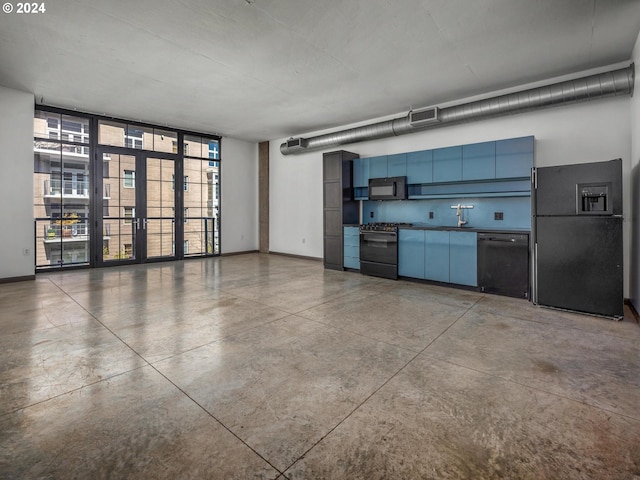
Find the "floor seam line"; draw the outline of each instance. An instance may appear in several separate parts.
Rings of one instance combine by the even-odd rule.
[[[384,387],[417,358],[419,357],[420,353],[416,353],[410,360],[386,380],[360,403],[355,406],[354,409],[343,418],[316,442],[306,450],[293,462],[282,471],[285,472],[303,458],[314,448],[334,431],[348,419],[370,399]]]
[[[11,411],[0,414],[0,418],[10,414],[14,414],[22,410],[28,409],[47,402],[55,399],[84,389],[118,377],[150,366],[152,365],[141,365],[141,366],[125,371],[116,373],[112,375],[72,389],[68,391],[60,393],[39,401],[19,407]]]
[[[457,318],[439,334],[420,351],[419,354],[423,353],[434,343],[440,338],[463,317],[469,313],[470,311],[477,303],[482,297],[481,297],[470,306]]]
[[[72,296],[58,285],[56,285],[59,289],[77,305],[88,314],[97,322],[110,333],[118,340],[148,365],[151,365],[151,363],[118,335],[95,315],[82,305]]]
[[[429,353],[425,353],[428,357],[462,368],[466,369],[485,375],[502,380],[509,383],[534,390],[573,402],[596,409],[609,414],[613,414],[636,421],[640,422],[640,417],[635,417],[622,413],[609,410],[565,395],[550,391],[534,386],[522,383],[512,379],[506,378],[497,374],[484,371],[441,358]]]
[[[463,314],[461,315],[439,335],[431,342],[419,352],[414,355],[411,359],[383,383],[361,402],[347,415],[341,420],[316,442],[283,471],[285,472],[303,458],[314,448],[348,419],[369,400],[411,364],[434,342],[461,318],[468,313],[471,307],[467,308]]]
[[[603,335],[618,339],[624,339],[629,337],[614,335],[608,332],[602,331],[597,331],[576,327],[577,326],[563,325],[558,323],[554,323],[528,318],[524,318],[512,315],[502,313],[498,313],[492,310],[475,310],[480,313],[485,313],[526,322],[530,322],[541,325],[567,330],[571,330],[598,335]],[[612,322],[614,321],[603,317],[599,320]],[[599,317],[591,316],[591,318],[597,318]]]
[[[268,460],[242,439],[219,419],[209,411],[195,399],[163,373],[153,365],[150,365],[151,368],[164,378],[187,398],[192,402],[206,414],[209,416],[238,440],[264,461],[278,472],[279,475],[283,475],[284,470],[282,471],[276,467]]]

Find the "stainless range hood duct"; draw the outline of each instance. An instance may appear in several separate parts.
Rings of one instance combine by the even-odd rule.
[[[280,145],[280,150],[283,155],[295,154],[365,141],[412,133],[446,125],[516,113],[553,106],[597,99],[605,97],[628,94],[632,96],[634,87],[634,63],[628,67],[603,73],[597,74],[513,93],[444,108],[432,107],[436,109],[434,120],[424,123],[417,121],[412,122],[412,111],[404,117],[309,138],[292,139]]]

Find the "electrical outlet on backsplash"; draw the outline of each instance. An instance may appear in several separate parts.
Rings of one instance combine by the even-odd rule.
[[[363,201],[363,218],[369,218],[373,217],[379,222],[411,223],[415,225],[456,227],[458,223],[457,208],[451,208],[458,205],[471,208],[462,208],[461,213],[465,228],[518,229],[531,229],[531,201],[529,196],[515,196],[513,197],[460,197],[441,199],[433,199],[394,201]],[[495,212],[502,212],[502,220],[497,220]]]

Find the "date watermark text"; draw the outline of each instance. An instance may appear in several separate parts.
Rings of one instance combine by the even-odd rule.
[[[3,4],[2,9],[3,13],[8,14],[14,13],[17,14],[40,14],[46,12],[46,7],[44,2],[38,3],[37,2],[23,3],[20,2],[16,3],[7,2]]]

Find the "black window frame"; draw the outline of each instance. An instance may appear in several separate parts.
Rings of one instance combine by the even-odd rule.
[[[108,146],[99,143],[98,131],[99,121],[110,121],[122,123],[132,127],[149,128],[176,133],[178,146],[175,176],[184,178],[183,169],[185,155],[184,150],[184,136],[197,136],[217,141],[218,145],[218,174],[221,179],[221,168],[223,156],[222,136],[214,133],[201,132],[141,122],[136,122],[113,116],[100,115],[52,106],[42,105],[34,103],[34,120],[38,111],[61,115],[57,120],[58,130],[61,131],[63,115],[87,119],[89,126],[88,130],[89,142],[83,142],[64,140],[62,134],[55,139],[37,135],[33,132],[34,142],[41,141],[46,141],[58,144],[66,144],[89,148],[89,177],[92,191],[102,184],[102,177],[99,183],[95,180],[104,173],[96,171],[96,157],[99,146]],[[38,265],[37,255],[34,256],[34,264],[36,272],[51,271],[62,269],[92,268],[97,267],[97,257],[102,254],[104,243],[103,237],[91,234],[89,242],[89,264],[75,265]],[[220,256],[222,248],[222,238],[220,221],[222,208],[221,191],[218,201],[217,216],[214,220],[214,240],[217,232],[218,240],[218,250],[211,253],[206,250],[199,255],[190,254],[186,256],[182,253],[173,258],[149,259],[149,263],[157,261],[171,261],[194,258],[213,257]],[[99,216],[97,211],[102,212],[103,204],[97,205],[92,194],[89,203],[89,218],[92,225]],[[182,208],[177,209],[176,220],[180,225],[184,225],[184,187],[178,194]],[[38,252],[38,221],[48,220],[52,217],[34,218],[34,252]],[[118,147],[117,150],[143,152],[150,154],[167,154],[163,151],[136,148]],[[184,228],[176,229],[176,244],[184,246]]]

